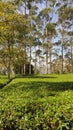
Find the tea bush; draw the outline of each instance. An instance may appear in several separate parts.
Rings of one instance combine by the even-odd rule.
[[[20,78],[17,78],[13,80],[7,85],[2,89],[0,91],[0,130],[73,130],[73,75],[69,74],[67,75],[39,75],[31,77],[32,76]]]

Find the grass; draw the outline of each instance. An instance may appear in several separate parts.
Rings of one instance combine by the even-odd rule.
[[[28,76],[20,78],[13,79],[9,84],[2,89],[0,91],[0,109],[1,113],[0,117],[0,125],[1,129],[0,130],[73,130],[73,74],[66,74],[62,75],[44,75]]]

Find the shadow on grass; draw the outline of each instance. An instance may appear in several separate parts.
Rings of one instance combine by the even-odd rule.
[[[26,93],[31,92],[31,95],[35,97],[35,96],[44,97],[45,95],[48,96],[53,96],[58,95],[58,92],[62,92],[68,90],[73,90],[73,82],[58,82],[60,83],[56,82],[35,82],[37,81],[33,82],[33,81],[29,83],[19,82],[15,84],[12,84],[4,88],[5,93],[7,91],[8,92],[12,91],[11,92],[15,90],[16,91],[20,91],[18,92],[22,91],[22,93],[28,92]]]
[[[7,83],[0,83],[0,89],[4,88],[4,87],[10,83],[13,79],[14,79],[16,78],[11,78],[11,79],[6,82]],[[4,78],[3,77],[3,79],[4,79]]]
[[[57,76],[45,75],[46,74],[42,75],[19,75],[21,76],[17,75],[16,78],[57,78]]]
[[[73,90],[73,82],[58,82],[60,83],[56,82],[33,82],[33,81],[30,83],[24,83],[26,84],[22,83],[19,84],[25,84],[24,85],[23,88],[24,90],[28,88],[32,90],[40,89],[40,88],[44,89],[44,88],[48,90],[49,92],[49,90],[52,91],[57,91],[55,92],[60,91],[62,91],[71,90],[69,89]]]

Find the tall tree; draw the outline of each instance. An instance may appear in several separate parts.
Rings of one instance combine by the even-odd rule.
[[[71,19],[69,18],[73,16],[71,15],[72,11],[72,7],[68,7],[69,5],[68,4],[68,0],[65,4],[64,2],[63,4],[60,8],[59,13],[59,17],[60,25],[59,25],[61,28],[61,40],[62,54],[62,74],[64,70],[64,62],[63,64],[64,58],[64,44],[65,46],[64,42],[65,44],[65,40],[66,32],[67,32],[66,29],[67,20]]]
[[[43,31],[45,29],[45,37],[44,37],[44,43],[45,43],[45,54],[46,54],[46,74],[48,74],[48,62],[49,62],[49,58],[48,58],[50,54],[50,69],[51,69],[51,49],[50,49],[50,45],[52,45],[49,41],[50,41],[50,39],[52,40],[50,36],[50,31],[51,31],[51,28],[50,28],[50,31],[49,31],[47,26],[49,25],[49,27],[50,27],[50,25],[52,25],[53,22],[53,14],[54,14],[54,9],[53,8],[54,8],[54,3],[55,1],[49,1],[47,0],[45,1],[45,8],[40,12],[39,16],[40,18],[43,21]],[[52,32],[52,35],[51,35],[53,37],[54,36]],[[50,70],[50,73],[51,73],[51,70]],[[43,34],[44,35],[44,34]],[[48,35],[49,34],[49,35]],[[50,38],[50,39],[49,38]],[[51,47],[52,47],[52,46]],[[50,52],[50,53],[49,53]]]
[[[0,2],[0,8],[1,6],[0,11],[0,13],[3,15],[0,15],[1,21],[1,27],[0,25],[1,31],[1,36],[0,40],[2,48],[4,46],[5,46],[7,50],[8,56],[7,54],[8,58],[8,65],[7,67],[8,77],[10,80],[11,68],[12,60],[14,55],[12,55],[12,52],[16,42],[19,40],[17,40],[18,38],[19,32],[22,25],[24,25],[24,29],[26,27],[25,25],[26,21],[24,21],[24,17],[20,14],[16,13],[16,6],[12,4],[9,2]]]

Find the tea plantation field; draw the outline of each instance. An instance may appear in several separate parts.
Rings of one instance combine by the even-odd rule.
[[[12,81],[2,88],[0,90],[0,130],[73,130],[73,74],[65,74],[63,75],[45,75],[29,76],[18,78],[13,79]],[[3,78],[0,78],[0,83],[6,82],[7,82],[7,79]]]
[[[7,77],[2,75],[0,75],[0,86],[6,84],[8,81]]]

